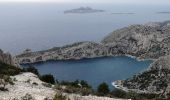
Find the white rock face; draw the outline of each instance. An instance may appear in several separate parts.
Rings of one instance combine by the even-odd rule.
[[[11,76],[12,79],[15,80],[14,83],[14,85],[7,85],[6,88],[8,88],[8,91],[0,91],[0,100],[13,100],[14,98],[18,100],[23,100],[21,98],[28,94],[32,96],[33,98],[33,100],[45,100],[43,99],[48,98],[48,100],[52,100],[52,99],[57,92],[57,90],[55,90],[49,87],[44,86],[45,83],[40,80],[37,76],[32,73],[25,73],[14,76]],[[76,94],[72,94],[62,93],[70,100],[126,100],[124,99],[118,99],[105,97],[89,96],[83,96]]]
[[[91,96],[82,96],[73,94],[69,94],[68,96],[70,100],[126,100],[124,99],[118,99],[105,97]],[[125,99],[128,100],[132,100],[130,99]]]
[[[14,65],[14,62],[12,57],[11,54],[7,53],[4,53],[0,48],[0,61],[7,64]]]
[[[52,98],[55,94],[55,92],[52,88],[46,87],[43,85],[41,84],[45,82],[43,82],[35,75],[31,73],[22,73],[24,74],[20,74],[15,76],[10,77],[14,79],[14,77],[16,81],[13,82],[16,84],[12,85],[8,85],[7,87],[9,91],[3,92],[5,91],[0,91],[0,100],[11,100],[15,98],[20,99],[18,100],[22,99],[20,98],[26,95],[27,94],[33,95],[31,96],[35,98],[35,100],[44,100],[44,98],[48,97]],[[36,85],[32,83],[37,83],[37,85]]]

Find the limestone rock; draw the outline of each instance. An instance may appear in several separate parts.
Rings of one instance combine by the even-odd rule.
[[[10,65],[14,65],[14,61],[10,53],[4,53],[0,48],[0,61],[2,62]]]
[[[102,43],[88,42],[89,41],[83,42],[79,42],[61,47],[55,47],[51,49],[42,51],[32,52],[29,49],[29,52],[25,52],[21,54],[16,56],[16,62],[21,63],[33,63],[42,61],[53,60],[60,60],[77,59],[90,58],[107,56],[124,55],[131,55],[136,57],[140,59],[157,59],[162,56],[165,56],[170,54],[170,21],[165,21],[167,22],[158,22],[141,25],[133,25],[123,28],[114,31],[104,38],[101,42]]]

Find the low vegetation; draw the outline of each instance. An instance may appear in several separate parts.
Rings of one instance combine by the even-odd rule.
[[[86,81],[82,80],[81,81],[77,80],[72,82],[64,81],[60,82],[56,87],[58,90],[62,90],[63,92],[70,93],[74,93],[78,94],[85,95],[93,94],[94,92],[92,88]],[[63,88],[64,85],[65,88]]]
[[[55,84],[55,77],[54,79],[53,75],[49,74],[45,75],[41,75],[40,77],[40,81],[41,80],[47,83],[54,84]]]
[[[110,92],[109,87],[107,84],[107,83],[104,82],[102,83],[98,86],[97,91],[98,95],[103,95],[101,96],[108,94]]]
[[[29,68],[24,68],[23,67],[22,72],[29,72],[34,73],[34,74],[39,76],[40,75],[38,71],[35,67],[31,66],[27,67]]]
[[[140,94],[132,91],[126,92],[118,89],[114,89],[111,93],[110,91],[110,97],[125,98],[125,99],[140,100],[163,100],[161,99],[160,99],[158,94],[146,94],[142,93]],[[164,100],[166,100],[165,98]]]
[[[20,73],[21,71],[21,69],[11,65],[6,64],[2,62],[0,62],[0,74],[3,75],[16,75]]]
[[[67,100],[66,96],[62,95],[62,93],[56,93],[53,99],[54,100]]]
[[[9,77],[12,75],[16,75],[20,73],[21,71],[21,69],[13,66],[11,65],[10,65],[0,62],[0,91],[8,91],[8,88],[7,90],[6,85],[10,84],[13,85],[14,84],[12,79]]]

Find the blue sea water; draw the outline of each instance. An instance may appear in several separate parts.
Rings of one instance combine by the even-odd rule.
[[[111,83],[116,80],[121,80],[129,78],[133,76],[133,75],[143,71],[146,70],[152,61],[148,60],[144,61],[138,61],[135,59],[129,57],[123,56],[119,56],[117,57],[107,57],[91,59],[76,60],[62,61],[51,61],[34,64],[32,65],[34,66],[39,70],[40,74],[51,74],[55,76],[55,78],[59,80],[60,81],[64,80],[69,81],[80,80],[84,80],[88,82],[94,88],[96,88],[100,83],[105,82],[111,87],[109,88],[113,88],[113,86],[111,86]],[[28,67],[28,64],[27,66],[25,65],[24,67]]]

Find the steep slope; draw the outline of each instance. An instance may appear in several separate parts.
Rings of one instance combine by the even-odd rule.
[[[54,60],[61,60],[76,59],[91,58],[96,57],[100,57],[106,55],[107,51],[106,47],[101,44],[96,43],[92,42],[79,42],[77,43],[73,43],[75,44],[68,45],[61,47],[56,47],[48,50],[35,52],[29,52],[18,55],[16,57],[17,62],[22,63],[33,63],[41,61]]]
[[[1,74],[6,75],[15,75],[20,73],[21,69],[12,65],[6,64],[7,63],[0,62],[0,75],[3,75]]]
[[[113,32],[102,40],[102,43],[110,47],[109,53],[110,52],[113,54],[117,53],[117,51],[127,54],[128,54],[141,58],[145,59],[147,58],[156,59],[160,57],[161,56],[169,55],[170,49],[170,22],[168,21],[160,23],[150,23],[143,25],[134,25],[120,29],[117,30]]]
[[[170,56],[168,55],[169,56],[161,57],[152,64],[147,71],[144,72],[134,76],[131,78],[124,81],[122,81],[122,85],[118,84],[119,85],[125,89],[133,91],[140,93],[144,93],[157,94],[160,96],[165,96],[166,99],[170,92],[170,61]]]
[[[21,69],[15,66],[14,63],[12,56],[8,53],[4,53],[1,49],[0,52],[0,75],[15,75],[20,73]]]
[[[57,47],[47,50],[43,51],[31,52],[32,51],[22,53],[22,54],[16,56],[16,62],[23,63],[33,63],[41,61],[54,60],[61,60],[76,59],[91,58],[105,56],[126,55],[130,55],[135,56],[141,59],[157,59],[162,56],[169,55],[170,53],[170,21],[165,21],[167,22],[157,23],[159,22],[144,24],[146,25],[131,25],[131,26],[120,29],[114,31],[103,39],[101,43],[87,42],[80,42],[69,45],[68,45],[61,47]]]
[[[4,53],[0,48],[0,61],[2,62],[10,65],[14,65],[14,62],[12,56],[8,53]]]

